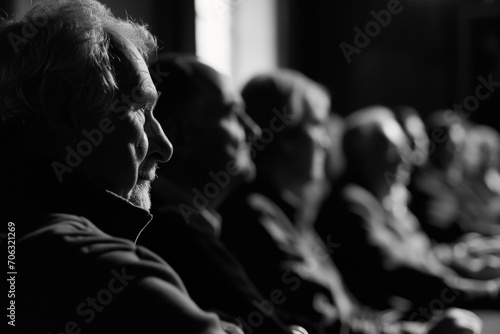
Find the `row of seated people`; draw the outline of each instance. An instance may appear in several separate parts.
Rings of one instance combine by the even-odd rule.
[[[441,214],[446,207],[434,201],[446,201],[445,195],[459,201],[469,201],[469,208],[454,207],[453,215],[463,209],[481,215],[486,214],[482,206],[472,207],[471,198],[464,197],[464,193],[445,187],[447,180],[445,175],[433,162],[451,160],[451,156],[462,156],[451,143],[456,134],[446,131],[463,123],[448,121],[450,110],[433,113],[425,123],[414,109],[407,107],[388,108],[381,106],[373,106],[358,111],[348,116],[344,125],[341,148],[345,161],[345,173],[332,184],[332,190],[323,203],[315,223],[315,227],[324,240],[333,240],[341,246],[331,255],[353,293],[361,301],[376,308],[394,307],[402,311],[406,310],[413,319],[420,314],[414,312],[423,305],[429,305],[436,299],[446,299],[446,303],[474,309],[498,309],[498,286],[500,270],[499,256],[500,238],[492,230],[498,226],[498,221],[494,219],[482,223],[480,228],[457,231],[459,222],[449,224],[449,228],[437,231],[431,227],[438,226],[432,218],[434,213]],[[483,225],[491,226],[490,233],[483,234]],[[465,176],[459,187],[468,187]],[[490,201],[498,200],[498,195],[492,195]]]
[[[1,218],[17,238],[16,262],[20,273],[15,284],[16,299],[10,301],[10,325],[22,333],[143,333],[155,332],[208,334],[275,333],[377,333],[480,334],[481,321],[466,308],[498,308],[498,281],[493,263],[483,264],[479,268],[457,267],[444,260],[445,244],[439,244],[433,256],[429,251],[435,243],[418,230],[417,222],[401,219],[401,225],[394,224],[404,205],[400,196],[406,184],[399,173],[406,137],[391,111],[358,112],[327,127],[331,101],[326,89],[298,72],[285,69],[250,79],[240,95],[228,79],[192,56],[161,55],[151,59],[148,73],[147,59],[156,50],[154,39],[142,24],[114,18],[109,10],[94,0],[59,0],[36,3],[22,20],[2,20],[0,27],[0,134],[2,138]],[[414,316],[413,310],[436,298],[446,298],[446,312]],[[328,149],[342,147],[345,173],[327,172],[325,166],[339,166]],[[491,255],[496,246],[478,250],[477,235],[460,241],[469,250]],[[37,33],[23,39],[11,39],[25,35],[26,26],[37,26]],[[334,186],[324,187],[326,175],[335,175]],[[362,291],[367,284],[379,285],[378,290]],[[338,181],[350,177],[354,185]]]
[[[451,110],[441,110],[430,115],[425,120],[427,131],[421,134],[422,142],[428,144],[420,149],[422,157],[428,157],[415,165],[408,187],[413,197],[410,206],[428,234],[437,241],[455,242],[469,232],[492,236],[500,234],[499,189],[499,177],[500,137],[497,131],[489,126],[477,124],[462,118]]]
[[[326,163],[329,150],[340,137],[344,127],[352,122],[336,118],[335,133],[329,136],[326,126],[330,118],[330,98],[325,88],[296,71],[282,70],[253,77],[242,89],[242,99],[228,81],[212,69],[192,57],[167,55],[159,59],[160,68],[171,75],[157,88],[163,92],[155,113],[178,153],[161,169],[152,190],[153,221],[141,234],[137,242],[160,254],[179,273],[192,297],[202,307],[233,317],[249,332],[275,328],[277,321],[288,326],[298,325],[313,333],[388,333],[423,331],[434,315],[411,317],[409,302],[404,305],[386,303],[381,307],[382,299],[372,302],[364,291],[368,286],[363,282],[368,277],[374,280],[384,279],[368,269],[350,283],[353,267],[359,267],[374,258],[356,259],[367,249],[359,248],[357,253],[350,252],[349,240],[337,232],[321,231],[322,222],[312,220],[325,195]],[[338,212],[327,212],[320,219],[331,222],[328,228],[340,224],[356,224],[355,220],[343,221]],[[498,301],[495,289],[492,294],[488,291],[476,298],[485,308],[494,308]],[[368,151],[382,153],[371,136],[358,145]],[[360,118],[385,122],[385,118],[371,111],[358,113]],[[441,295],[438,288],[421,284],[431,298]],[[415,309],[430,299],[412,299]],[[368,242],[363,235],[350,235],[358,243]],[[407,282],[401,289],[419,293]],[[458,301],[447,306],[471,307]],[[351,258],[340,259],[345,250]],[[374,168],[375,162],[361,163]],[[400,128],[393,115],[396,131]],[[361,292],[355,285],[361,280]],[[391,292],[385,299],[397,296]],[[439,278],[429,279],[434,285]]]

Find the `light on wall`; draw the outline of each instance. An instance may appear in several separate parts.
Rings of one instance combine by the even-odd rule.
[[[200,59],[220,72],[231,77],[237,85],[241,85],[252,76],[260,72],[272,70],[278,66],[277,0],[195,0],[196,16],[196,52]]]
[[[231,76],[232,58],[231,18],[234,1],[228,0],[195,0],[196,19],[195,23],[196,41],[196,53],[201,60],[225,75]]]

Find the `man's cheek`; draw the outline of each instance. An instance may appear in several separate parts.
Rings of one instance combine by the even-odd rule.
[[[148,152],[149,146],[149,142],[147,136],[143,133],[141,137],[139,139],[136,146],[137,156],[140,162],[142,162],[146,157]]]

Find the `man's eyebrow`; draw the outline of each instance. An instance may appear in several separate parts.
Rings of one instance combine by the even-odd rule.
[[[141,82],[136,88],[136,94],[134,94],[134,103],[141,105],[145,104],[150,105],[154,105],[157,103],[160,94],[156,88],[148,86]]]
[[[148,106],[151,111],[155,109],[156,107],[156,105],[161,95],[161,92],[157,90],[154,90],[155,94],[155,96],[151,98],[150,102],[148,102]]]
[[[143,91],[144,93],[144,97],[147,103],[156,104],[159,98],[160,94],[156,89],[152,88],[148,88]]]

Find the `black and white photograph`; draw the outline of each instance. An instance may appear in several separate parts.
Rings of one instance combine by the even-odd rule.
[[[500,0],[30,0],[0,0],[0,245],[3,253],[4,334],[500,334]]]

